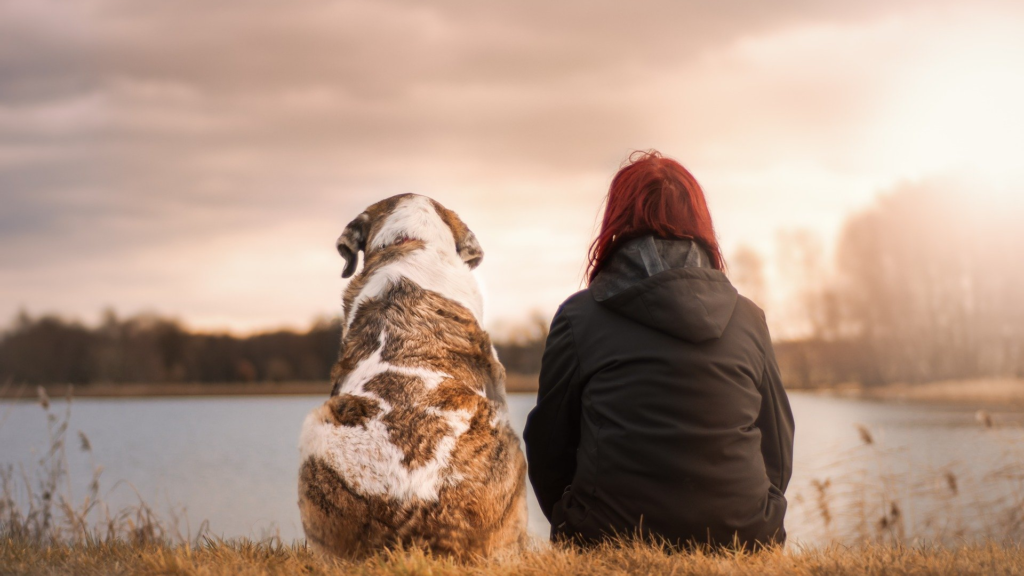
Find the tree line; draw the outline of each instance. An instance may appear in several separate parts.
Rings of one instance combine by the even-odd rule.
[[[804,387],[853,383],[872,385],[986,377],[1024,377],[1024,229],[1018,223],[1019,210],[933,185],[908,185],[879,198],[872,206],[846,219],[830,261],[813,234],[791,233],[779,256],[789,283],[796,287],[787,302],[805,328],[801,336],[776,343],[776,352],[787,386]],[[319,319],[305,332],[283,330],[246,336],[192,332],[170,319],[146,314],[122,319],[109,311],[98,326],[90,327],[54,316],[31,317],[23,312],[0,338],[0,383],[73,383],[266,382],[327,379],[338,352],[341,330],[338,319]],[[538,316],[494,342],[508,373],[538,374],[549,318]],[[730,275],[742,292],[759,302],[766,290],[760,255],[755,250],[742,249],[730,259]]]
[[[794,301],[806,324],[809,334],[800,340],[780,343],[776,351],[788,380],[795,386],[815,386],[853,382],[868,386],[892,383],[909,383],[991,377],[1024,378],[1024,228],[1020,224],[1021,208],[1012,197],[965,191],[939,183],[905,184],[845,221],[831,263],[812,256],[818,252],[809,240],[797,240],[791,271],[801,284]]]
[[[282,330],[245,336],[190,331],[175,320],[147,314],[122,319],[108,311],[98,326],[92,327],[51,315],[36,317],[21,312],[0,340],[0,383],[32,384],[153,383],[197,382],[201,383],[327,380],[338,355],[342,327],[338,319],[319,319],[305,332]],[[516,332],[507,342],[497,342],[496,347],[508,371],[531,374],[539,370],[539,358],[546,332],[531,332],[525,337]]]

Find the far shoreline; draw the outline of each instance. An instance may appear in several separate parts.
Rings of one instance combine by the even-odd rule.
[[[50,384],[38,386],[25,384],[20,385],[10,384],[0,386],[0,400],[13,400],[36,401],[38,397],[38,389],[42,388],[50,399],[65,398],[70,392],[73,398],[178,398],[189,397],[290,396],[302,395],[327,397],[331,391],[331,382],[324,380],[319,381],[196,383],[151,383],[147,384],[133,383],[118,384],[110,383],[97,383],[84,385]],[[537,375],[508,374],[506,381],[506,392],[511,393],[537,393]]]
[[[1015,409],[1024,408],[1024,378],[975,378],[973,379],[951,380],[912,384],[904,383],[897,383],[878,386],[865,386],[853,383],[828,387],[804,388],[798,391],[832,397],[874,401],[988,407]]]
[[[878,386],[865,386],[854,383],[831,386],[792,388],[788,392],[857,400],[867,400],[884,402],[991,407],[1014,409],[1024,409],[1024,378],[988,378],[913,384],[893,384]],[[133,384],[41,385],[48,397],[55,399],[66,397],[70,391],[73,398],[170,398],[203,397],[329,396],[331,388],[330,381],[316,381],[262,382],[256,383],[173,383]],[[506,391],[511,394],[535,394],[538,389],[538,375],[507,374]],[[0,387],[0,400],[37,401],[39,387],[25,384],[21,385],[9,384]]]

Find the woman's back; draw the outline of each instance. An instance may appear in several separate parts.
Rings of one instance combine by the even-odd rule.
[[[784,540],[785,489],[791,472],[793,419],[779,377],[762,311],[738,294],[723,273],[710,267],[707,254],[693,241],[657,239],[646,235],[619,246],[587,289],[567,299],[555,317],[545,352],[538,405],[530,417],[525,434],[531,477],[542,508],[552,521],[553,532],[592,541],[613,533],[631,533],[638,529],[672,540],[728,545],[736,535],[743,544]]]

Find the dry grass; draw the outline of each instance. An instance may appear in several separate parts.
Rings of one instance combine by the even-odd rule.
[[[944,381],[914,385],[898,384],[869,390],[866,394],[877,399],[975,404],[1001,404],[1024,405],[1024,379],[980,379],[978,380],[966,380]]]
[[[461,564],[414,550],[384,552],[359,563],[319,557],[301,544],[285,545],[278,539],[256,542],[244,539],[225,541],[208,538],[205,525],[193,534],[172,516],[169,522],[157,517],[141,500],[135,507],[111,512],[102,500],[98,465],[87,494],[79,501],[71,497],[66,455],[68,447],[92,454],[89,439],[83,435],[68,437],[69,398],[66,411],[55,412],[43,390],[38,398],[47,418],[50,447],[31,472],[9,466],[0,470],[0,574],[366,574],[532,574],[551,576],[566,574],[796,574],[1024,574],[1024,481],[1023,456],[1014,453],[994,477],[980,477],[973,488],[982,496],[972,495],[972,480],[944,470],[920,485],[908,485],[905,477],[893,477],[882,470],[815,481],[811,498],[793,500],[794,507],[815,518],[826,540],[853,544],[803,548],[797,546],[754,553],[745,551],[677,553],[639,542],[620,542],[587,551],[538,543],[535,549],[511,557]],[[883,450],[868,427],[859,428],[862,446],[835,456],[846,463],[860,459],[870,463]],[[922,521],[910,522],[902,506],[908,496],[913,500],[928,497],[937,505]],[[996,499],[983,499],[997,480],[1017,487]],[[1000,428],[980,418],[979,424],[997,434]],[[838,527],[845,518],[847,529]]]
[[[964,460],[941,460],[934,466],[911,446],[889,447],[869,426],[857,425],[855,429],[861,445],[834,451],[802,473],[811,479],[808,486],[790,489],[787,524],[801,526],[801,534],[816,542],[899,544],[931,543],[945,545],[985,542],[1024,543],[1024,434],[1018,426],[1006,424],[1002,418],[979,409],[971,439],[981,456]]]
[[[995,575],[1024,573],[1024,549],[1015,546],[977,545],[954,548],[913,548],[877,545],[855,548],[834,547],[808,550],[773,550],[756,553],[711,554],[707,553],[669,554],[659,548],[637,544],[610,545],[588,552],[552,546],[504,559],[461,564],[415,551],[385,552],[364,561],[350,563],[319,557],[304,547],[247,541],[209,542],[199,545],[134,545],[120,541],[80,545],[57,544],[45,546],[9,540],[0,542],[0,572],[7,574],[77,574],[83,576],[129,574],[228,574],[251,575],[301,574],[392,575],[400,574],[459,575],[504,574],[550,576],[574,574],[618,574],[801,575],[842,574],[903,575],[960,574]]]
[[[0,466],[0,538],[13,542],[34,543],[41,546],[60,543],[89,544],[118,541],[136,544],[179,542],[196,542],[203,537],[208,526],[205,522],[199,525],[196,533],[192,534],[190,526],[181,526],[181,518],[173,514],[168,521],[160,519],[141,498],[135,506],[112,511],[102,497],[100,487],[102,467],[93,462],[93,474],[84,497],[80,500],[73,497],[67,457],[68,442],[77,443],[71,447],[92,456],[92,446],[87,436],[80,431],[76,437],[68,438],[68,428],[72,403],[69,395],[63,413],[54,412],[47,394],[43,388],[38,388],[38,401],[45,413],[49,448],[40,457],[33,470],[7,465]]]
[[[819,393],[843,397],[860,398],[888,401],[901,401],[946,404],[963,404],[1024,407],[1024,379],[1016,378],[993,378],[987,379],[953,380],[913,384],[898,383],[871,387],[867,387],[854,383],[807,389]]]

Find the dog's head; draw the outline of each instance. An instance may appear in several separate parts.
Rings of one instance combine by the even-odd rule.
[[[346,262],[342,278],[351,277],[355,272],[360,250],[367,258],[376,251],[393,245],[413,240],[421,241],[426,247],[453,251],[471,270],[482,262],[483,252],[475,236],[455,213],[428,197],[412,194],[402,194],[375,203],[349,223],[337,241],[337,249]]]

